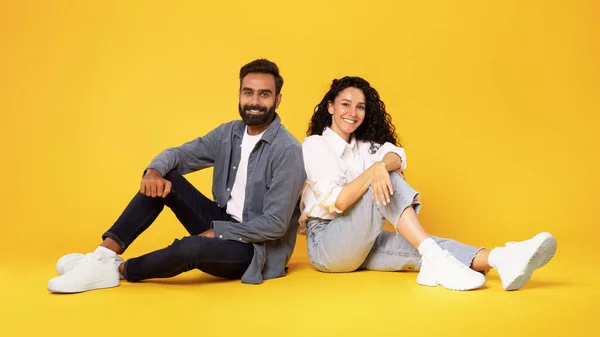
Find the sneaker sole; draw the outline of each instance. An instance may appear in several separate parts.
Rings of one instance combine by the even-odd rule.
[[[417,277],[417,283],[424,286],[433,287],[442,286],[447,289],[451,290],[460,291],[465,291],[474,290],[482,287],[486,284],[486,280],[484,276],[481,281],[477,283],[470,286],[464,287],[456,287],[444,285],[426,276],[423,276],[421,272]]]
[[[115,280],[111,279],[103,279],[105,280],[100,280],[83,285],[65,287],[61,287],[53,284],[50,282],[48,283],[47,288],[50,292],[57,293],[78,293],[93,290],[108,288],[112,288],[117,286],[120,284],[119,279]]]
[[[442,286],[447,289],[457,291],[466,291],[478,289],[484,286],[485,285],[485,281],[473,286],[467,287],[458,287],[446,286],[442,284],[435,282],[424,282],[417,280],[417,283],[424,286],[433,287]]]
[[[546,265],[555,255],[557,244],[556,240],[550,233],[541,233],[535,236],[539,238],[540,242],[538,247],[529,259],[521,273],[512,281],[506,285],[505,290],[510,291],[522,288],[530,279],[534,271]]]

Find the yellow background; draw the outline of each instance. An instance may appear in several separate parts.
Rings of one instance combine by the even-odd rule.
[[[2,243],[0,247],[1,318],[0,335],[32,335],[32,329],[87,335],[100,334],[94,310],[108,322],[115,322],[107,312],[114,300],[129,303],[118,305],[122,334],[146,331],[240,335],[245,326],[249,335],[363,335],[373,330],[417,334],[459,333],[514,334],[539,331],[554,335],[594,335],[599,325],[590,318],[597,312],[596,266],[598,261],[599,155],[597,133],[600,128],[600,4],[596,1],[316,1],[177,1],[152,3],[147,1],[1,1],[0,6],[0,154]],[[45,284],[54,274],[54,262],[63,253],[92,250],[138,188],[142,170],[158,152],[200,136],[223,122],[237,118],[238,70],[244,63],[263,56],[277,63],[284,78],[283,100],[278,111],[286,127],[301,141],[313,110],[334,78],[349,75],[363,76],[378,90],[386,104],[408,156],[407,180],[421,192],[423,222],[430,233],[490,247],[548,230],[556,236],[559,246],[556,259],[535,275],[528,292],[504,293],[492,272],[487,290],[462,294],[416,286],[413,274],[383,273],[356,273],[352,275],[323,275],[308,267],[301,236],[289,276],[255,287],[220,281],[197,272],[181,276],[171,283],[160,281],[73,296],[53,296],[46,293]],[[128,258],[164,246],[185,232],[168,211],[126,253]],[[188,176],[202,192],[210,195],[210,170]]]

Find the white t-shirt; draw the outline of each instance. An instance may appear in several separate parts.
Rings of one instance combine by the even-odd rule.
[[[390,143],[378,144],[378,150],[373,154],[369,153],[371,142],[358,141],[352,136],[349,144],[327,126],[322,135],[315,135],[305,138],[302,145],[304,162],[307,178],[302,195],[300,225],[300,233],[303,233],[307,218],[314,217],[325,219],[334,219],[340,212],[335,206],[335,202],[344,186],[356,178],[377,161],[381,161],[387,153],[395,153],[402,159],[401,170],[406,170],[406,157],[404,149]]]
[[[227,203],[226,211],[231,217],[240,222],[243,222],[243,210],[245,199],[245,194],[247,177],[248,163],[249,157],[254,148],[261,138],[264,133],[256,135],[248,135],[246,126],[242,141],[241,148],[241,157],[237,168],[233,169],[237,171],[230,197]]]

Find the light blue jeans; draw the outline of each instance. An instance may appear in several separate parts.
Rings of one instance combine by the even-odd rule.
[[[421,204],[418,200],[419,193],[414,190],[407,182],[393,171],[390,175],[394,193],[390,198],[391,202],[386,205],[378,204],[372,200],[372,192],[371,187],[354,205],[332,220],[312,218],[307,221],[307,235],[308,255],[312,265],[319,271],[328,272],[349,272],[361,269],[384,271],[399,271],[420,270],[421,262],[421,257],[417,250],[401,235],[397,232],[387,231],[383,229],[386,219],[395,226],[405,208],[412,206],[418,214]],[[466,245],[453,240],[431,236],[443,249],[447,250],[463,263],[469,267],[477,252],[482,249]]]

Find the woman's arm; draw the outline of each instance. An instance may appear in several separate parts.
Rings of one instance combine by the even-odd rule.
[[[387,172],[395,171],[396,170],[401,168],[402,166],[402,161],[401,157],[397,154],[392,152],[387,152],[384,156],[382,160],[383,163],[385,163],[385,168]]]
[[[335,206],[338,210],[343,211],[353,204],[368,190],[369,186],[373,185],[373,199],[386,205],[390,200],[390,196],[393,192],[389,172],[394,171],[401,168],[402,164],[402,159],[397,154],[389,152],[383,157],[382,161],[376,162],[355,179],[345,185],[336,199]]]

